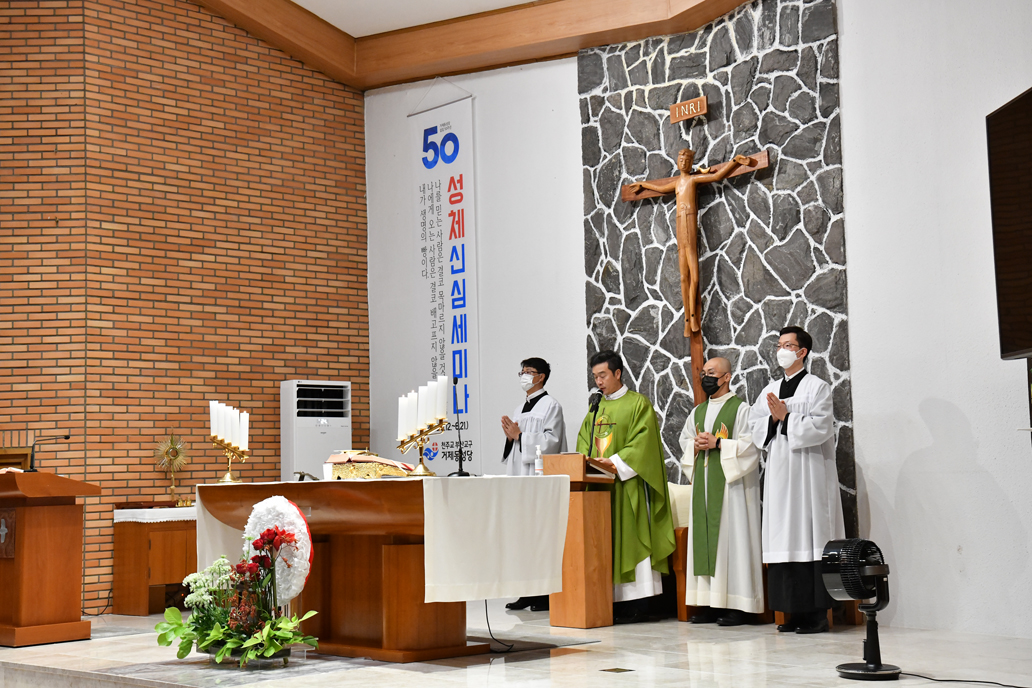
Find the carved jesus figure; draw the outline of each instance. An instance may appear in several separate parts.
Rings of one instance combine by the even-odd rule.
[[[677,162],[680,176],[666,183],[645,181],[627,185],[634,194],[646,189],[664,194],[674,193],[676,200],[676,235],[680,268],[682,297],[685,309],[685,337],[701,330],[701,302],[699,284],[697,187],[702,184],[721,181],[741,166],[752,166],[756,163],[751,158],[739,155],[715,172],[710,172],[710,168],[704,168],[693,174],[691,170],[695,154],[688,147],[679,152]]]

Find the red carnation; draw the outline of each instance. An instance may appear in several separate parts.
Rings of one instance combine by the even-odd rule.
[[[260,563],[262,559],[262,555],[256,555],[252,557],[250,561],[256,563]]]
[[[272,559],[268,556],[262,556],[261,559],[261,566],[267,569],[271,568],[272,564]]]
[[[249,574],[256,574],[259,570],[259,565],[253,562],[246,565],[246,569]]]
[[[262,539],[258,538],[253,541],[252,545],[255,549],[259,550],[263,548],[264,543]]]
[[[243,575],[245,573],[246,569],[246,565],[243,563],[238,563],[235,567],[237,574]]]

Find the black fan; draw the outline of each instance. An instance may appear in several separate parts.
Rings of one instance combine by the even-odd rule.
[[[849,679],[868,680],[898,680],[901,671],[898,666],[882,664],[876,613],[886,607],[889,601],[888,575],[889,569],[881,551],[874,542],[857,538],[828,541],[822,555],[822,577],[828,593],[835,599],[841,601],[874,599],[869,603],[859,605],[859,610],[865,613],[867,620],[867,637],[864,643],[864,663],[849,663],[840,665],[835,668],[841,677]]]

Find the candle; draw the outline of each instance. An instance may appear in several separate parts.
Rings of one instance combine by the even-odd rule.
[[[397,437],[400,442],[407,437],[406,416],[407,418],[407,397],[403,395],[398,398],[398,430]]]
[[[210,435],[215,435],[217,422],[216,420],[217,410],[216,406],[217,402],[212,400],[209,401],[210,423]]]
[[[234,446],[239,447],[241,442],[240,423],[241,417],[239,409],[231,406],[231,419],[230,423],[231,435],[231,444]]]
[[[214,434],[219,440],[222,436],[222,423],[223,415],[221,402],[215,401],[215,423]]]
[[[437,418],[445,418],[449,415],[448,408],[448,378],[443,375],[437,377],[437,401],[436,408]]]
[[[438,415],[437,406],[437,400],[438,396],[437,391],[437,380],[432,380],[427,382],[427,393],[428,397],[427,406],[427,423],[432,424],[435,422]]]
[[[428,398],[427,387],[424,385],[418,387],[418,399],[417,422],[417,428],[421,428],[427,425],[426,419],[427,417],[427,404]]]
[[[417,413],[418,401],[418,396],[416,392],[412,391],[407,396],[408,400],[407,409],[407,435],[413,435],[417,432],[418,426],[418,417]]]
[[[240,449],[247,452],[249,448],[249,413],[245,412],[241,412],[241,438]]]

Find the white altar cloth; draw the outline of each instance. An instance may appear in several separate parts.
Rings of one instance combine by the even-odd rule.
[[[113,523],[128,522],[137,522],[150,523],[180,521],[196,521],[196,510],[194,506],[186,507],[147,508],[137,509],[114,509],[113,514]]]
[[[565,541],[569,504],[569,476],[485,476],[465,478],[411,478],[423,482],[425,593],[425,602],[453,602],[547,594],[560,591],[562,586],[562,557]],[[199,493],[196,498],[198,567],[202,569],[224,553],[234,563],[241,556],[244,544],[242,532],[219,521],[206,510]]]

